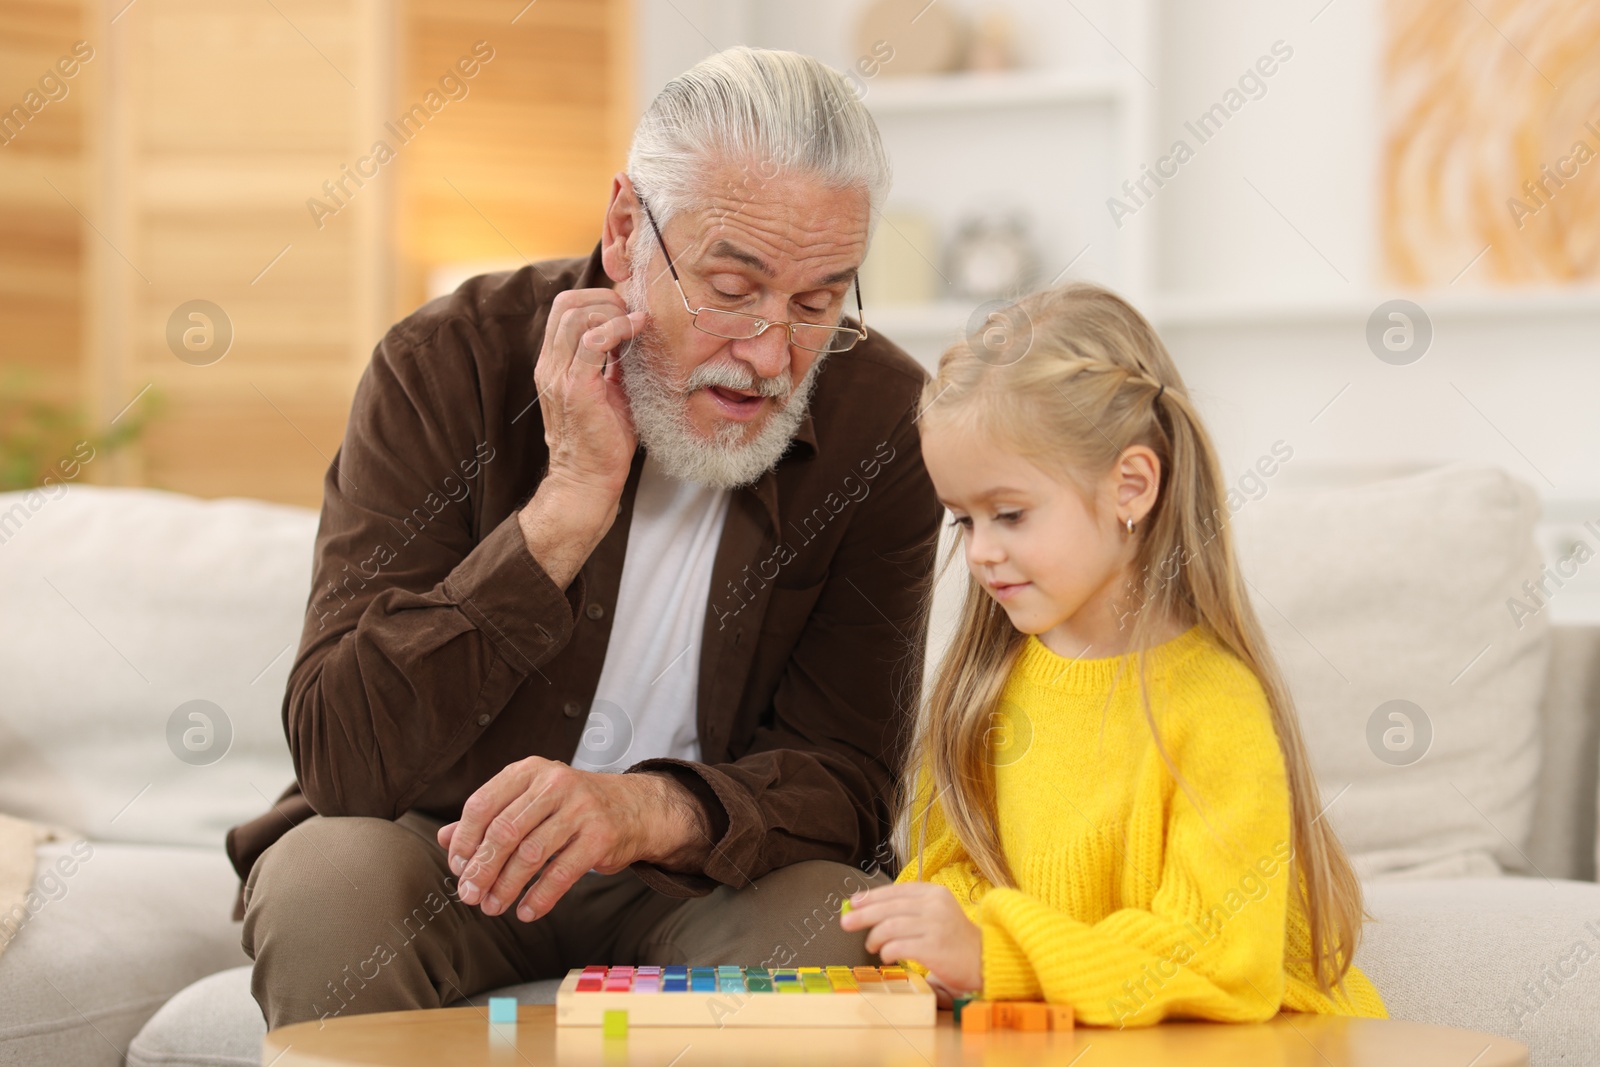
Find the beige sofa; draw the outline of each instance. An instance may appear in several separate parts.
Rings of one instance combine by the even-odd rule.
[[[315,512],[245,500],[204,501],[160,491],[73,486],[56,496],[0,494],[0,811],[87,834],[75,856],[71,836],[38,847],[38,879],[14,939],[0,956],[0,1064],[242,1064],[258,1062],[262,1022],[248,994],[248,964],[229,914],[236,882],[219,845],[227,825],[258,812],[292,774],[278,716],[308,589]],[[1453,468],[1375,484],[1299,492],[1278,486],[1234,516],[1255,597],[1294,688],[1332,819],[1360,864],[1373,917],[1356,962],[1372,977],[1394,1016],[1496,1031],[1530,1044],[1535,1064],[1600,1062],[1600,886],[1594,884],[1600,723],[1600,629],[1550,625],[1547,610],[1515,627],[1502,601],[1537,570],[1532,494],[1496,469]],[[1420,760],[1368,743],[1375,709],[1394,698],[1425,708],[1432,739]],[[180,709],[198,699],[216,706],[209,729]],[[952,602],[946,587],[937,606],[934,642],[939,645]],[[549,999],[550,982],[517,988],[524,1001]]]

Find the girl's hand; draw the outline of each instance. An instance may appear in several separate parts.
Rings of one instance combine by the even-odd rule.
[[[982,984],[982,954],[981,929],[967,918],[951,892],[941,884],[908,882],[865,890],[850,897],[852,909],[841,916],[840,927],[846,930],[870,930],[864,946],[888,963],[913,959],[930,970],[929,983],[957,994],[978,989]]]

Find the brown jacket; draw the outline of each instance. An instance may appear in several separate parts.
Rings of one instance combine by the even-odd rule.
[[[515,515],[542,479],[548,457],[533,376],[553,296],[568,288],[609,287],[596,252],[474,278],[453,294],[430,302],[387,331],[357,387],[344,440],[326,475],[308,611],[284,701],[284,722],[298,778],[268,813],[228,831],[227,852],[242,879],[269,844],[311,814],[395,818],[410,809],[454,820],[468,796],[506,765],[531,755],[569,761],[576,751],[606,651],[643,452],[637,452],[616,522],[566,591],[557,588],[528,550]],[[699,796],[717,843],[701,874],[671,873],[641,862],[633,870],[666,895],[695,896],[813,857],[860,864],[886,842],[896,765],[919,687],[925,632],[922,603],[930,578],[940,509],[921,460],[914,413],[925,372],[895,345],[875,336],[821,368],[807,417],[777,468],[733,495],[717,552],[700,656],[697,719],[703,763],[652,758],[629,769],[665,769]]]

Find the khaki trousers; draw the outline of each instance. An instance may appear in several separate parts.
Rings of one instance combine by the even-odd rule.
[[[568,969],[593,964],[863,965],[878,962],[864,948],[864,934],[842,931],[837,922],[841,899],[866,887],[890,882],[885,872],[814,860],[773,871],[743,890],[722,886],[703,898],[676,899],[655,892],[628,871],[613,875],[586,873],[547,915],[530,924],[518,920],[513,909],[495,918],[461,902],[435,833],[441,823],[414,812],[396,819],[314,817],[297,826],[262,854],[247,879],[242,944],[255,963],[251,989],[270,1027],[359,1013],[437,1007],[504,985],[564,976]]]

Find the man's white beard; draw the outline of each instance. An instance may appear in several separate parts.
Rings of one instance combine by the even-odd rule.
[[[684,383],[674,382],[668,369],[671,363],[654,322],[650,322],[624,349],[621,359],[622,382],[639,440],[668,476],[720,489],[732,489],[752,483],[777,464],[804,418],[815,378],[826,359],[821,353],[792,392],[787,378],[757,379],[747,365],[728,362],[705,363],[695,368]],[[775,407],[753,441],[743,442],[746,423],[727,421],[718,426],[711,440],[701,435],[692,424],[687,406],[693,390],[712,385],[758,392],[770,397]],[[622,288],[629,311],[645,310],[644,272],[636,270]]]

